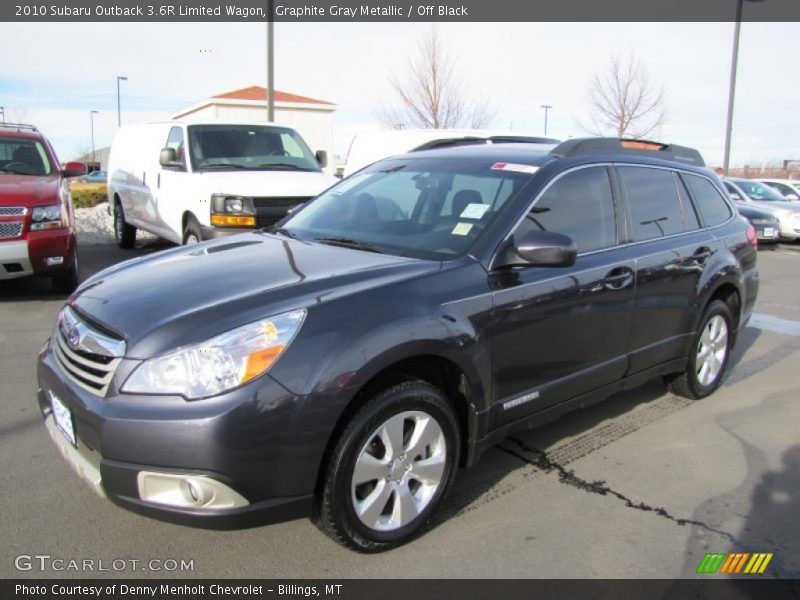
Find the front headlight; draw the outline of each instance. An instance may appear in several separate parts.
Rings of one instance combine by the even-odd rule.
[[[222,194],[213,194],[211,197],[211,224],[215,226],[222,226],[226,227],[235,226],[254,227],[256,224],[256,212],[252,198],[240,196],[230,196]]]
[[[62,204],[56,204],[54,205],[43,206],[33,208],[31,217],[32,219],[31,230],[34,231],[60,228],[64,227],[64,222],[62,218]]]
[[[204,342],[149,359],[136,368],[123,386],[122,392],[140,394],[178,394],[190,399],[198,399],[216,395],[239,386],[267,372],[293,340],[305,318],[306,310],[301,309],[251,323],[219,335]]]

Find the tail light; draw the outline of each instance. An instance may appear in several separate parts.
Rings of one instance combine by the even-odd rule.
[[[746,235],[747,233],[747,239],[751,246],[756,247],[758,242],[757,237],[756,231],[752,224],[748,224],[747,230]]]

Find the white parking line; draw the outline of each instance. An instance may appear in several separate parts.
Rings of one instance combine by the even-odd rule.
[[[800,321],[785,319],[775,316],[763,313],[753,313],[747,326],[788,335],[800,336]]]

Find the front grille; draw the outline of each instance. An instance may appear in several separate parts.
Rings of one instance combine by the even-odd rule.
[[[6,239],[18,237],[21,235],[23,228],[23,222],[0,222],[0,239]]]
[[[309,197],[255,197],[252,199],[255,208],[289,208],[305,202],[309,200]]]
[[[27,213],[27,209],[24,207],[0,207],[0,217],[8,217],[23,216]]]
[[[96,340],[110,340],[109,336],[95,330],[82,321],[77,320],[74,312],[66,307],[59,319],[59,323],[52,337],[51,346],[56,363],[65,375],[74,383],[83,389],[100,397],[104,397],[124,352],[119,352],[120,356],[110,356],[88,351],[84,347]],[[71,347],[67,335],[76,327],[79,332],[80,347]],[[112,340],[121,347],[125,342]],[[64,313],[68,316],[65,325]]]

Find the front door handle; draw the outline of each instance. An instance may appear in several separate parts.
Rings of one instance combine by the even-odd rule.
[[[628,287],[634,282],[634,274],[633,270],[627,267],[618,267],[613,269],[604,277],[603,282],[605,288],[612,290],[620,290]]]

